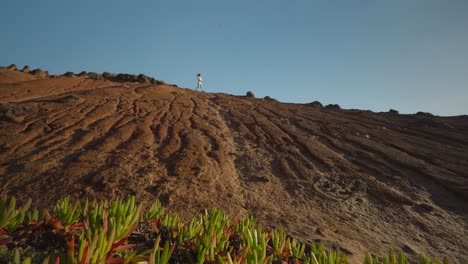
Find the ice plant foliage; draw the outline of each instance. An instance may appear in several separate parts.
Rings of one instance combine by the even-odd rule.
[[[347,256],[339,251],[331,249],[325,249],[321,243],[308,245],[286,235],[284,230],[263,231],[250,215],[232,224],[226,214],[214,208],[185,223],[176,215],[167,213],[158,200],[144,213],[141,204],[136,203],[135,198],[131,197],[124,200],[106,201],[70,201],[69,196],[59,201],[50,214],[45,210],[29,209],[32,200],[27,201],[22,207],[17,208],[15,197],[8,199],[4,194],[0,200],[0,263],[26,264],[31,263],[77,264],[100,263],[137,263],[156,264],[179,263],[214,263],[223,264],[254,263],[348,264]],[[405,264],[409,263],[405,253],[394,254],[391,250],[387,256],[379,257],[367,254],[363,264]],[[447,260],[439,261],[420,255],[419,264],[448,264]]]

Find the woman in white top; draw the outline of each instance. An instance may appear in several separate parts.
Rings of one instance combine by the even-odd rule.
[[[201,91],[203,91],[203,86],[202,81],[203,81],[202,77],[200,73],[198,73],[197,76],[197,86],[196,90],[198,90],[200,88]]]

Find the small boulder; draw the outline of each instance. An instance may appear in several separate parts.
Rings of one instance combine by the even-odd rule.
[[[121,74],[117,74],[117,76],[115,76],[114,80],[118,82],[138,82],[138,77],[135,75],[126,74],[120,73]]]
[[[28,67],[27,65],[23,67],[22,72],[25,73],[29,73],[30,71],[29,65]]]
[[[29,73],[37,77],[41,78],[45,78],[49,77],[49,76],[48,72],[41,69],[36,69],[34,70]]]
[[[15,64],[11,64],[11,65],[7,67],[8,69],[16,71],[18,70],[16,65]]]
[[[147,84],[151,82],[151,81],[150,77],[147,76],[143,74],[139,74],[137,78],[138,82],[141,83],[147,83]]]
[[[256,98],[256,97],[252,91],[248,91],[246,94],[247,97],[252,98]]]
[[[115,75],[108,72],[103,72],[102,75],[103,78],[109,80],[111,80]]]
[[[77,75],[80,77],[86,77],[87,76],[87,72],[86,71],[82,71]]]
[[[98,79],[102,79],[102,76],[99,74],[95,72],[90,72],[88,73],[87,74],[88,78],[97,80]]]
[[[161,85],[165,85],[167,84],[163,81],[159,80],[153,78],[152,80],[152,84]]]
[[[325,109],[336,110],[338,110],[342,108],[337,104],[329,104],[325,106]]]
[[[270,101],[278,102],[279,101],[269,96],[266,96],[262,99]]]
[[[390,114],[399,114],[399,112],[397,110],[391,109],[387,112]]]
[[[74,73],[69,71],[69,72],[64,73],[63,76],[70,77],[75,77],[75,74]]]
[[[430,113],[426,112],[420,112],[422,111],[416,113],[417,116],[430,117],[434,117],[434,115]]]
[[[319,108],[317,109],[323,108],[322,102],[321,104],[319,101],[312,101],[314,102],[308,103],[306,105],[311,107],[314,108]]]

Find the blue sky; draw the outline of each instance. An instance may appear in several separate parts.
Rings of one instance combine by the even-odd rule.
[[[56,74],[72,71],[143,73],[182,87],[195,88],[197,72],[203,73],[205,90],[242,95],[251,89],[258,97],[269,96],[285,102],[303,103],[317,100],[325,104],[339,104],[344,108],[368,109],[378,111],[398,110],[402,113],[429,112],[439,115],[468,115],[468,0],[271,0],[185,0],[89,1],[43,0],[39,1],[4,1],[0,6],[0,65],[5,66],[14,63],[21,67],[25,65],[35,68],[42,68]]]

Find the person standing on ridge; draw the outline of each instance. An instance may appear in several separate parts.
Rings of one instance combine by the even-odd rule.
[[[202,81],[203,81],[202,77],[200,73],[198,73],[197,76],[197,85],[196,90],[198,90],[200,88],[201,91],[204,92],[203,90],[203,86]]]

